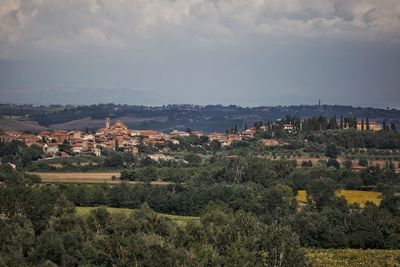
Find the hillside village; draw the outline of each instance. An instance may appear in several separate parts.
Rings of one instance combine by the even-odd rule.
[[[151,146],[163,144],[167,144],[180,145],[180,138],[185,138],[193,136],[203,139],[210,143],[214,141],[218,142],[220,147],[228,146],[235,142],[254,138],[256,132],[265,132],[271,130],[278,130],[290,133],[303,129],[307,123],[306,121],[292,120],[279,120],[275,123],[255,123],[254,127],[244,129],[243,131],[239,131],[236,127],[226,131],[225,133],[213,132],[206,134],[200,131],[193,131],[189,129],[182,131],[174,129],[168,133],[159,132],[154,130],[143,130],[129,129],[123,121],[119,120],[112,124],[110,118],[106,118],[104,127],[99,129],[94,132],[87,132],[78,130],[70,131],[60,130],[46,131],[41,131],[36,134],[13,131],[6,131],[0,136],[0,140],[4,142],[14,140],[18,140],[26,143],[28,147],[34,145],[42,149],[46,157],[65,157],[77,155],[86,155],[101,156],[104,149],[116,150],[136,154],[140,153],[138,146]],[[378,123],[361,121],[354,123],[353,125],[337,121],[335,127],[341,127],[344,129],[349,129],[378,131],[382,129]],[[275,146],[284,145],[287,143],[271,138],[267,139],[263,138],[258,141],[265,146]],[[164,153],[169,151],[165,149],[154,155],[149,155],[149,157],[155,160],[167,160],[172,159]],[[61,148],[64,146],[68,147],[68,152]]]
[[[60,146],[67,143],[71,148],[72,155],[90,154],[96,156],[100,156],[103,149],[108,149],[131,152],[133,154],[139,153],[138,144],[153,146],[151,145],[164,144],[168,142],[177,145],[179,144],[179,138],[193,136],[206,138],[211,142],[215,140],[220,142],[221,146],[225,146],[229,145],[234,141],[239,141],[248,138],[252,138],[257,130],[253,127],[242,132],[234,133],[223,133],[211,132],[208,136],[199,131],[185,131],[173,130],[168,133],[163,133],[153,130],[139,130],[129,129],[123,122],[119,120],[112,124],[108,117],[105,122],[105,127],[99,129],[94,133],[90,133],[82,131],[65,131],[61,130],[47,131],[42,131],[35,134],[30,134],[14,131],[8,131],[0,136],[2,141],[18,140],[24,142],[29,146],[35,145],[41,148],[47,157],[62,156],[69,156],[65,151],[61,151]],[[279,141],[263,141],[267,145],[278,145]],[[158,156],[165,159],[166,156]],[[155,155],[153,159],[158,159]]]

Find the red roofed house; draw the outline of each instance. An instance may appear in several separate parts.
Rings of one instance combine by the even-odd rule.
[[[65,141],[63,140],[69,140],[69,136],[66,132],[62,131],[54,131],[52,134],[52,138],[58,142],[62,143],[63,142]]]
[[[353,171],[358,172],[359,172],[363,171],[367,169],[367,167],[363,166],[353,166],[352,169]]]

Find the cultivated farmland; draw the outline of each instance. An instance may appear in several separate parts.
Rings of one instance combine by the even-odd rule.
[[[306,255],[312,266],[319,267],[328,266],[332,267],[353,266],[367,266],[372,267],[389,266],[393,267],[396,266],[400,266],[400,250],[377,250],[369,249],[365,250],[359,249],[308,249]]]
[[[380,197],[382,193],[378,192],[370,191],[348,190],[339,190],[335,192],[337,196],[343,196],[349,204],[353,204],[357,203],[361,206],[359,207],[365,207],[366,202],[372,202],[377,205],[379,205],[381,201]],[[299,190],[297,195],[296,198],[298,202],[302,203],[306,203],[307,201],[307,195],[305,190]]]

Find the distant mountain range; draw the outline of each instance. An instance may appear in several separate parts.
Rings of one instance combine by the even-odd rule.
[[[76,106],[66,105],[35,106],[29,105],[0,104],[0,128],[7,130],[40,130],[45,128],[70,130],[75,129],[83,129],[94,130],[103,126],[104,118],[109,117],[114,121],[118,119],[122,120],[132,129],[153,129],[161,131],[168,131],[172,129],[184,129],[189,128],[206,132],[217,131],[223,131],[236,125],[240,129],[246,124],[250,126],[256,121],[274,121],[289,115],[304,118],[321,115],[330,117],[334,116],[355,117],[361,119],[369,118],[370,121],[383,122],[383,119],[400,126],[400,110],[394,109],[367,108],[337,105],[311,105],[244,107],[233,105],[226,106],[220,105],[209,105],[203,106],[186,104],[182,105],[148,106],[109,104],[83,105]]]

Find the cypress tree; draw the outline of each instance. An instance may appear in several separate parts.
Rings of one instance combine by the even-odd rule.
[[[118,140],[119,139],[115,138],[115,143],[114,147],[115,145],[115,150],[118,150],[119,146]]]
[[[344,129],[344,125],[343,116],[341,113],[340,124],[340,128],[343,129]]]

